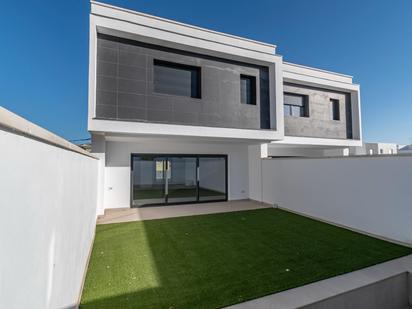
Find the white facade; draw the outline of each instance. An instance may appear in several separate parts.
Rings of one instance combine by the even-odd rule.
[[[92,1],[91,5],[90,26],[89,91],[89,105],[88,128],[92,135],[92,151],[103,160],[99,191],[99,214],[107,208],[130,207],[132,203],[131,190],[131,154],[190,154],[227,155],[227,196],[228,200],[256,198],[253,188],[257,186],[258,179],[251,179],[249,173],[256,159],[269,156],[315,156],[353,146],[358,146],[362,144],[359,86],[353,83],[350,76],[284,62],[281,56],[276,53],[276,46],[209,30]],[[166,123],[147,121],[134,121],[98,118],[96,113],[97,65],[98,35],[102,34],[178,50],[190,51],[196,53],[268,68],[270,129],[252,129]],[[291,83],[306,87],[320,88],[347,94],[352,116],[348,121],[353,137],[344,139],[321,137],[285,136],[283,97],[283,83]]]
[[[398,154],[399,147],[400,146],[394,143],[365,143],[361,146],[355,147],[350,147],[349,150],[349,155],[394,155]]]
[[[401,147],[399,147],[399,154],[412,154],[412,145],[404,145]]]
[[[365,143],[366,153],[369,155],[376,154],[380,155],[382,154],[386,154],[388,155],[397,154],[398,150],[398,146],[397,144],[385,143]]]

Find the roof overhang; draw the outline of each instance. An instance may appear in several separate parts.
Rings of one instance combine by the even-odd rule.
[[[209,54],[217,53],[221,57],[225,54],[230,55],[232,60],[234,55],[246,59],[270,62],[274,62],[273,58],[281,58],[275,54],[276,52],[276,46],[274,45],[198,27],[138,12],[102,3],[91,1],[91,14],[90,19],[92,28],[95,27],[97,33],[102,33],[153,44],[159,44],[175,48],[179,46],[183,47],[188,46],[200,50],[207,50]]]
[[[184,138],[188,140],[207,141],[205,140],[214,141],[229,142],[227,141],[255,144],[268,143],[274,140],[278,140],[282,138],[278,131],[270,130],[259,130],[247,129],[227,128],[183,125],[143,122],[95,119],[92,119],[89,124],[89,131],[93,134],[103,134],[106,136],[125,136],[134,137],[157,138],[165,138],[169,139],[178,138]]]
[[[269,145],[269,147],[275,147],[279,146],[290,147],[314,147],[312,146],[321,147],[351,147],[362,146],[362,141],[354,139],[333,139],[325,138],[307,137],[303,137],[285,136],[283,140],[276,141],[272,141]]]

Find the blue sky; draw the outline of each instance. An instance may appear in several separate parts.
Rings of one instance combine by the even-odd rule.
[[[365,141],[380,141],[412,144],[412,0],[389,1],[329,0],[287,0],[237,1],[150,0],[107,0],[108,3],[228,33],[276,44],[279,52],[288,61],[353,75],[355,82],[361,85],[363,131]],[[0,22],[2,33],[0,53],[0,105],[68,139],[88,138],[87,125],[88,23],[89,2],[80,0],[72,1],[27,1],[3,1]]]

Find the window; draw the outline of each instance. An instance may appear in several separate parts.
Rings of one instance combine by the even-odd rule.
[[[241,103],[243,104],[256,105],[256,77],[252,76],[245,75],[241,75],[240,78],[240,89]]]
[[[161,161],[156,161],[155,170],[156,168],[156,180],[160,180],[163,179],[163,162]]]
[[[335,99],[330,99],[331,103],[331,119],[334,120],[340,120],[340,105],[339,100]]]
[[[167,179],[170,179],[171,177],[171,162],[169,161],[164,161],[166,162],[160,161],[156,161],[155,170],[156,180],[162,180],[164,177],[164,172],[166,172]]]
[[[303,117],[308,117],[308,108],[307,104],[308,98],[306,97],[308,96],[289,93],[284,93],[284,115],[286,116]]]
[[[201,71],[199,67],[190,66],[163,61],[154,59],[154,76],[153,80],[154,84],[154,91],[158,93],[191,97],[194,98],[201,98]]]

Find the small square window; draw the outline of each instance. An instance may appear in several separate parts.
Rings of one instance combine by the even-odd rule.
[[[331,119],[334,120],[340,120],[340,105],[339,100],[335,99],[330,99],[331,103]]]
[[[256,105],[256,77],[254,76],[242,75],[240,77],[240,91],[241,103],[243,104]]]

